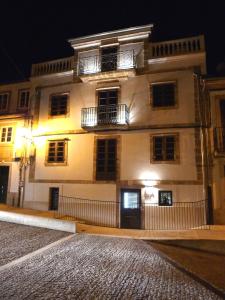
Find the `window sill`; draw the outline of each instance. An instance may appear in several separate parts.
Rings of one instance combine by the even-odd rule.
[[[50,162],[45,162],[45,166],[51,167],[60,166],[68,166],[68,162],[61,162],[63,163],[59,162],[49,163]]]

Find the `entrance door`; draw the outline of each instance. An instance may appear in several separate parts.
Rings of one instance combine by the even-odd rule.
[[[9,172],[9,166],[0,166],[0,203],[6,203],[7,199],[8,182]]]
[[[123,228],[127,228],[140,229],[141,227],[141,191],[137,189],[124,189],[122,190],[121,191],[121,227]]]
[[[49,206],[49,210],[58,210],[59,194],[59,188],[57,187],[51,187],[50,190],[50,197]]]

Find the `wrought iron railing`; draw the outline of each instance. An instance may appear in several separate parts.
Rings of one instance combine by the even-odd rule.
[[[218,128],[214,128],[214,148],[217,153],[221,154],[225,154],[225,127],[216,127]]]
[[[177,230],[200,229],[209,229],[206,218],[207,204],[206,200],[200,200],[202,201],[190,202],[174,202],[172,206],[159,206],[158,203],[142,203],[141,208],[141,219],[145,221],[142,223],[142,229],[151,230]],[[119,222],[120,202],[84,199],[64,196],[60,196],[59,199],[58,210],[55,216],[58,218],[62,218],[76,220],[82,222],[99,226],[114,227],[119,227]]]
[[[124,125],[129,123],[129,110],[126,104],[121,104],[117,105],[108,105],[95,107],[83,108],[81,112],[81,127],[91,127],[103,125]]]
[[[109,71],[127,69],[131,69],[136,67],[136,57],[134,51],[135,50],[127,50],[123,51],[120,51],[116,53],[101,55],[95,55],[84,57],[80,57],[78,61],[78,75],[94,74],[97,73]]]

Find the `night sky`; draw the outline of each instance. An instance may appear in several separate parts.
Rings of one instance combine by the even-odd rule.
[[[74,55],[68,43],[67,39],[96,33],[152,23],[154,24],[154,31],[152,37],[153,41],[156,41],[179,38],[200,34],[204,34],[206,39],[208,66],[208,74],[213,75],[225,75],[225,0],[200,0],[190,1],[186,0],[172,1],[167,0],[125,1],[75,1],[15,1],[5,0],[0,7],[1,14],[0,21],[0,82],[15,80],[22,80],[29,76],[32,62],[33,63]]]

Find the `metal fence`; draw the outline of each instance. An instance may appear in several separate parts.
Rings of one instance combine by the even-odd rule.
[[[172,206],[159,206],[158,203],[150,203],[146,202],[141,204],[140,210],[142,222],[142,229],[151,230],[176,230],[199,229],[209,229],[206,218],[207,204],[207,200],[200,200],[202,201],[190,202],[174,202]],[[59,199],[58,209],[55,216],[58,218],[63,218],[73,220],[75,220],[89,224],[100,226],[113,227],[119,227],[120,211],[121,202],[104,201],[70,197],[64,196],[60,196]]]
[[[118,105],[108,105],[100,106],[96,107],[82,108],[81,121],[81,127],[91,127],[101,125],[123,125],[128,124],[129,116],[129,112],[128,108],[126,104],[120,104]]]

